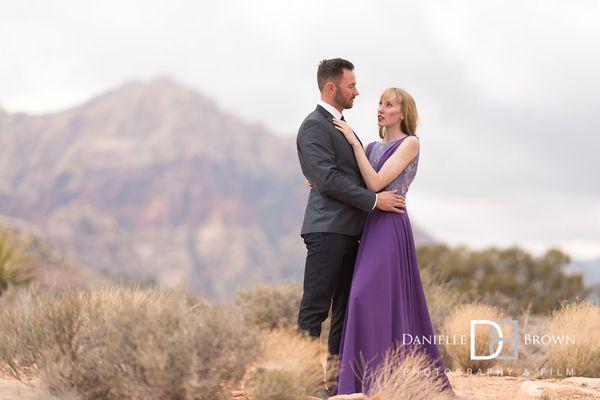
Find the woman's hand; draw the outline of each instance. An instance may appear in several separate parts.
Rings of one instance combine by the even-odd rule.
[[[355,146],[360,146],[360,142],[349,125],[344,121],[334,118],[333,117],[333,122],[338,130],[343,134],[350,145]]]
[[[305,183],[308,188],[312,189],[312,185],[309,180],[305,177],[304,176]]]

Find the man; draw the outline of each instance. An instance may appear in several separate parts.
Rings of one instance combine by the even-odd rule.
[[[332,123],[332,118],[343,119],[342,110],[352,108],[354,99],[358,94],[353,64],[343,59],[322,60],[318,68],[317,82],[322,97],[315,111],[308,115],[301,125],[297,137],[297,150],[302,172],[312,185],[305,213],[301,234],[307,248],[303,293],[298,320],[299,331],[307,331],[311,337],[320,337],[322,323],[327,317],[331,306],[332,314],[328,343],[328,354],[325,388],[318,393],[321,398],[329,398],[336,378],[342,330],[360,236],[367,213],[374,209],[403,213],[404,198],[391,192],[374,193],[366,189],[357,164],[352,147]]]

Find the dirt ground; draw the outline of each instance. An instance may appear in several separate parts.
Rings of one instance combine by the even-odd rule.
[[[501,377],[493,376],[460,375],[449,373],[449,379],[458,394],[472,400],[502,400],[539,399],[546,398],[550,400],[577,399],[600,399],[600,379],[580,378],[575,377],[563,379],[533,379],[505,376]]]
[[[577,377],[562,379],[530,379],[506,376],[502,377],[469,375],[450,373],[449,378],[454,389],[459,396],[471,400],[521,400],[542,399],[555,400],[578,399],[582,400],[595,399],[600,399],[600,379],[582,378]],[[41,389],[36,381],[23,383],[4,375],[0,380],[0,400],[57,400]]]

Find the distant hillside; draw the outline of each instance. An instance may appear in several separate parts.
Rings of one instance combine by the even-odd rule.
[[[0,113],[0,213],[26,222],[39,231],[69,257],[97,270],[172,285],[181,285],[209,296],[226,298],[253,280],[277,281],[285,278],[298,279],[302,276],[305,252],[299,233],[307,194],[297,161],[294,138],[274,136],[261,125],[248,123],[217,108],[211,100],[169,79],[161,78],[150,81],[128,83],[70,110],[41,116]],[[431,240],[420,232],[416,232],[418,242]]]
[[[570,271],[582,273],[586,285],[600,285],[600,258],[597,259],[584,261],[579,261],[577,260],[573,261],[570,267]]]
[[[27,225],[15,220],[0,216],[0,233],[4,236],[9,237],[18,250],[21,265],[31,270],[30,276],[36,284],[58,288],[97,288],[103,286],[111,286],[118,282],[118,277],[111,278],[65,258],[49,243],[32,232]]]

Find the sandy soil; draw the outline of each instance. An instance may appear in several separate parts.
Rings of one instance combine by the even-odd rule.
[[[576,399],[583,400],[600,399],[600,379],[582,378],[552,379],[528,379],[520,377],[502,377],[469,375],[450,373],[449,378],[458,395],[463,398],[471,400],[526,400],[546,398],[550,400],[557,400]],[[0,377],[0,400],[57,400],[41,389],[36,381],[30,381],[26,383],[22,383],[5,375]]]

